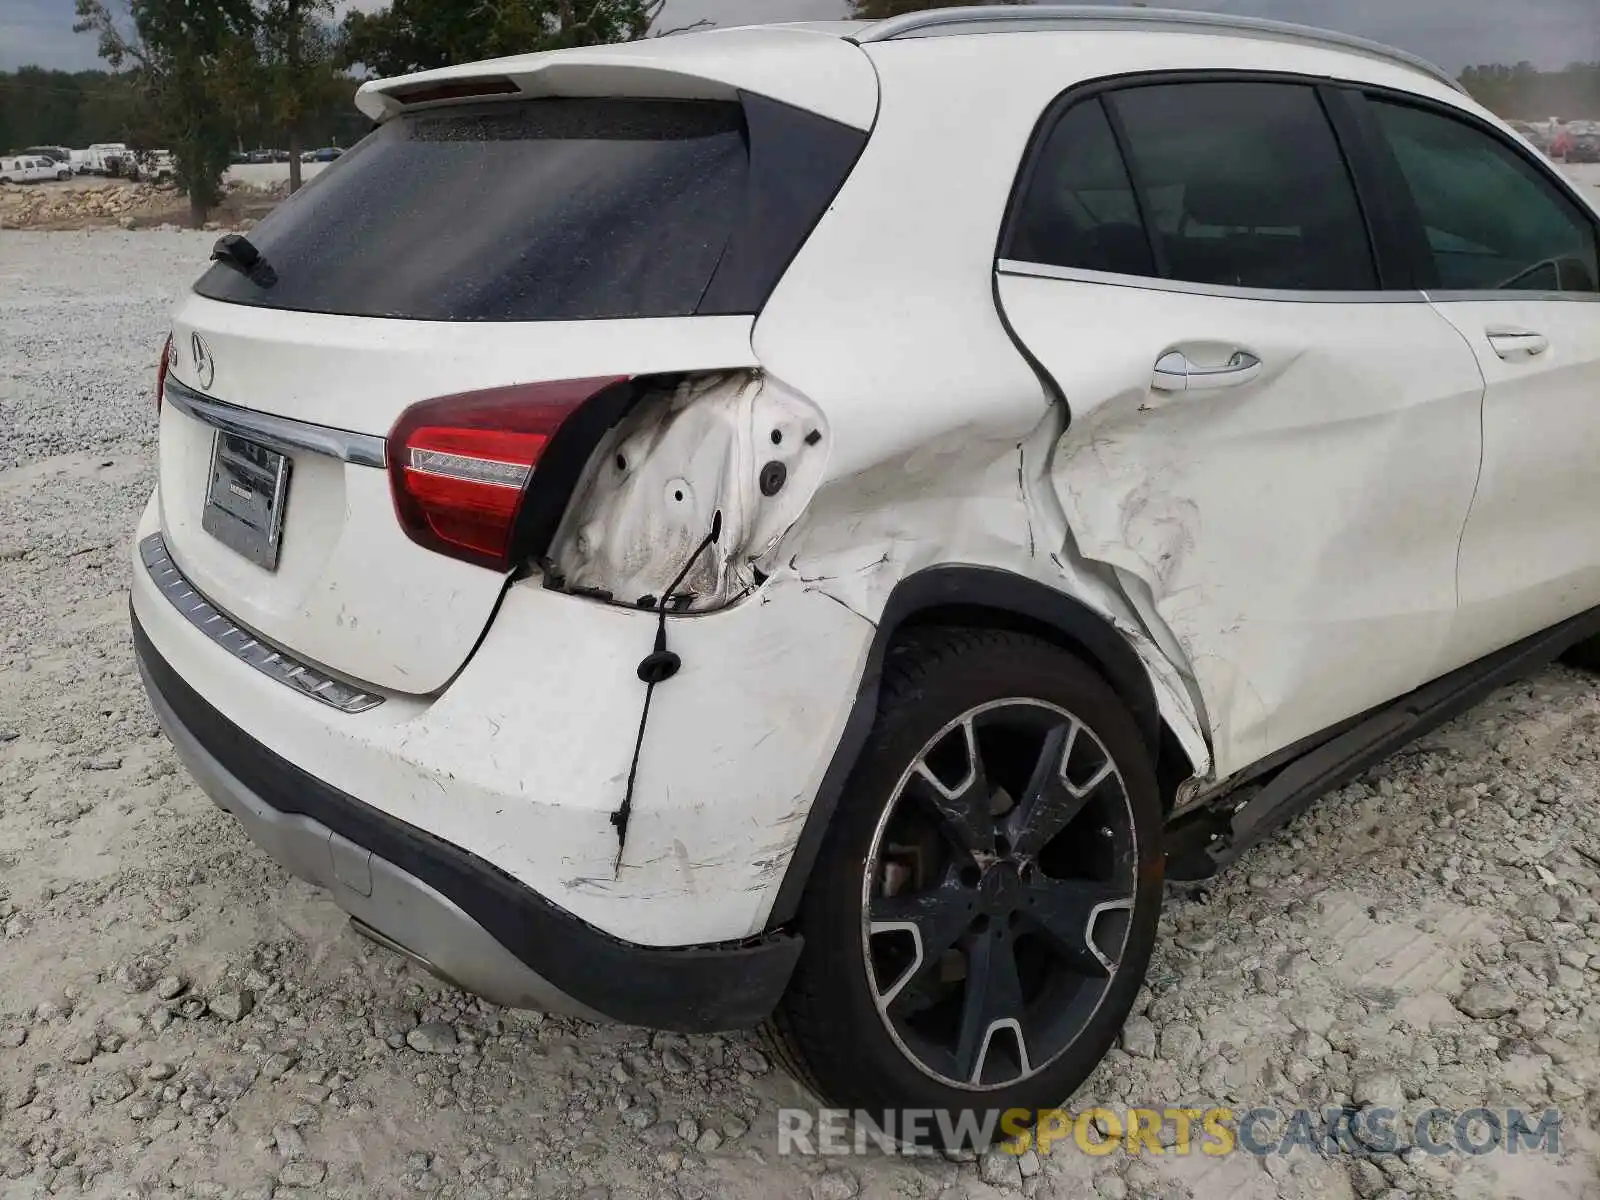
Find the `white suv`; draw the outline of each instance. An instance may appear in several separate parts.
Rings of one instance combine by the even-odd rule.
[[[245,238],[230,236],[177,314],[163,369],[159,487],[138,527],[132,603],[137,651],[155,709],[199,781],[272,855],[330,892],[370,935],[493,1001],[694,1032],[771,1022],[801,1075],[832,1102],[865,1110],[1041,1108],[1066,1099],[1115,1039],[1151,954],[1164,878],[1214,872],[1325,790],[1510,676],[1584,642],[1600,625],[1600,301],[1596,213],[1529,147],[1423,62],[1334,34],[1202,14],[1039,8],[939,11],[885,22],[736,29],[454,67],[363,86],[356,100],[382,126]]]

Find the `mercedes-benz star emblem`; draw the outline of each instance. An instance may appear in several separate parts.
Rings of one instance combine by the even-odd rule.
[[[198,333],[192,333],[191,338],[191,349],[196,371],[197,382],[202,390],[210,390],[214,377],[215,365],[209,348]]]

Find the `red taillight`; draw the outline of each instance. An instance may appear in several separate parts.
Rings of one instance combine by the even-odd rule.
[[[173,340],[170,332],[166,338],[160,355],[157,378],[156,395],[158,415],[161,409],[164,392],[164,386],[168,373],[173,351]]]
[[[390,435],[386,449],[396,514],[409,537],[427,548],[500,571],[510,567],[510,542],[522,500],[533,471],[563,423],[590,399],[626,377],[601,377],[505,387],[443,397],[414,404],[403,413]]]

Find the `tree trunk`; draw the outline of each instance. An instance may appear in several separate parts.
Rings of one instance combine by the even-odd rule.
[[[286,59],[292,87],[300,81],[303,68],[301,49],[302,14],[299,0],[288,0],[286,15],[288,26],[287,30]],[[289,155],[289,194],[297,192],[302,185],[301,142],[300,124],[301,102],[297,97],[293,102],[289,117],[287,132],[287,144]]]
[[[209,214],[209,208],[196,190],[189,191],[190,223],[192,229],[202,229]]]

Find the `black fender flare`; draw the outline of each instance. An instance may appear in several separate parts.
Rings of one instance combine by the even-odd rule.
[[[899,581],[886,602],[869,649],[854,703],[777,892],[766,927],[771,931],[793,920],[826,831],[876,717],[884,657],[902,629],[919,624],[947,624],[1021,628],[1068,646],[1099,671],[1128,707],[1154,758],[1160,753],[1162,722],[1148,671],[1130,643],[1108,619],[1079,600],[1040,581],[1002,569],[970,565],[946,565],[917,572]]]

